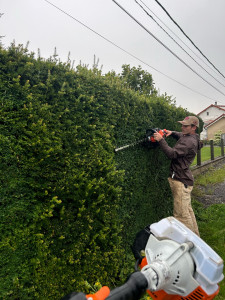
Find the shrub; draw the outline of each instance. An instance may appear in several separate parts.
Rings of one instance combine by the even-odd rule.
[[[177,128],[175,120],[183,119],[187,112],[181,108],[177,108],[169,96],[146,95],[130,89],[121,77],[112,72],[103,76],[99,70],[90,70],[79,65],[76,70],[71,69],[70,65],[57,62],[56,57],[45,60],[40,58],[36,59],[21,46],[12,45],[8,50],[0,48],[0,94],[1,98],[0,115],[0,141],[1,155],[0,160],[1,182],[1,248],[1,277],[6,279],[0,285],[0,298],[11,299],[57,299],[73,290],[85,290],[86,280],[92,285],[97,281],[109,285],[131,271],[128,266],[130,257],[129,245],[137,231],[147,225],[171,213],[171,195],[166,178],[169,162],[158,148],[148,149],[138,146],[117,154],[114,153],[114,148],[143,137],[148,127]],[[173,141],[167,140],[172,145]]]

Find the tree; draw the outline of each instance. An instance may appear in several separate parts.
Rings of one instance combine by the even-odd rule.
[[[3,45],[1,41],[1,39],[5,36],[1,36],[0,34],[0,47],[4,46]],[[1,13],[0,13],[0,18],[5,14]]]
[[[123,66],[122,64],[122,73],[119,77],[123,78],[128,86],[136,91],[138,91],[143,94],[150,95],[154,94],[156,96],[157,92],[154,86],[154,81],[153,83],[152,75],[146,71],[142,70],[141,66],[138,66],[138,68],[134,67],[131,68],[130,65],[128,65],[124,64]]]
[[[214,142],[216,145],[220,145],[221,140],[222,130],[220,130],[216,132],[214,136]]]

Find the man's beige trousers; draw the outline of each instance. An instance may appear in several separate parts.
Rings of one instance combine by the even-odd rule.
[[[174,200],[174,206],[173,213],[175,218],[177,219],[190,229],[199,236],[199,232],[198,227],[195,216],[191,204],[191,192],[193,188],[193,186],[189,186],[185,187],[183,183],[177,180],[171,179],[173,178],[168,178],[169,183],[170,185]]]

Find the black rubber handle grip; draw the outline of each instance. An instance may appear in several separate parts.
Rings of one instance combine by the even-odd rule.
[[[145,276],[140,272],[136,272],[131,274],[126,283],[119,287],[111,291],[109,296],[105,299],[108,300],[135,300],[140,299],[143,294],[146,290],[148,285],[148,283]]]

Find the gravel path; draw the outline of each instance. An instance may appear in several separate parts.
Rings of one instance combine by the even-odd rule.
[[[203,196],[195,196],[196,199],[200,202],[206,207],[207,207],[213,204],[220,204],[224,203],[225,205],[225,178],[224,181],[222,183],[214,184],[209,184],[205,187],[201,186],[197,186],[198,190],[199,188],[203,194]]]

